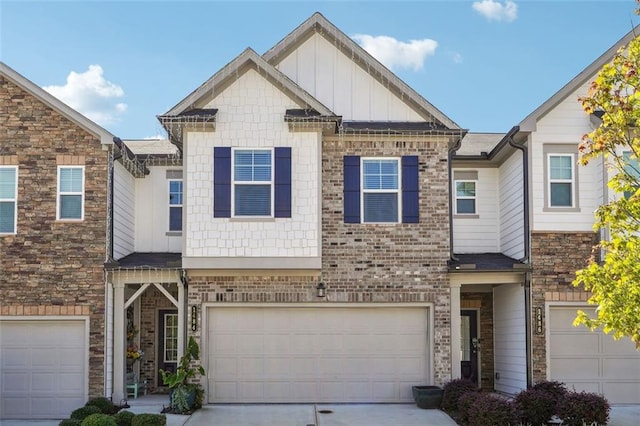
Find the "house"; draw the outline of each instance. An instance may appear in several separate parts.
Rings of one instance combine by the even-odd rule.
[[[21,418],[64,418],[74,409],[84,404],[89,396],[103,395],[105,375],[105,285],[103,270],[106,253],[107,158],[113,135],[66,105],[3,63],[0,63],[0,403],[0,419]]]

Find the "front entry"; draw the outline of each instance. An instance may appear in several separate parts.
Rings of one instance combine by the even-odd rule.
[[[178,328],[178,315],[177,310],[169,309],[171,310],[164,309],[159,311],[159,317],[158,322],[159,326],[158,345],[158,352],[157,356],[158,362],[158,384],[163,384],[162,377],[160,373],[160,369],[167,371],[175,372],[177,367]]]
[[[478,335],[478,311],[474,310],[461,310],[461,347],[461,373],[462,377],[478,384]]]

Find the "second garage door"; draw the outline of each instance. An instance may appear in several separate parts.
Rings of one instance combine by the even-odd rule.
[[[629,339],[615,341],[612,337],[601,332],[591,332],[586,326],[574,327],[572,324],[578,308],[593,314],[587,307],[572,307],[551,307],[549,320],[550,328],[549,358],[550,379],[565,382],[569,389],[582,390],[602,394],[612,403],[640,403],[640,353]]]
[[[209,403],[231,403],[342,402],[412,402],[411,385],[425,384],[429,377],[428,340],[428,310],[424,307],[396,307],[392,308],[362,307],[212,307],[207,310],[207,370]]]

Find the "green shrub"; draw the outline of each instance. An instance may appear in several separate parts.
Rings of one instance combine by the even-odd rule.
[[[559,405],[558,411],[557,415],[562,419],[562,425],[573,426],[594,425],[606,425],[609,417],[610,406],[607,400],[602,396],[594,393],[580,392],[569,392],[564,397]]]
[[[115,413],[114,419],[115,419],[118,426],[131,426],[132,421],[135,416],[135,414],[129,411],[124,410],[126,411],[121,411],[116,414]]]
[[[77,409],[72,412],[70,418],[71,416],[71,419],[83,420],[90,415],[95,414],[101,413],[101,409],[97,407],[92,405],[88,405]]]
[[[518,424],[517,418],[513,406],[508,400],[488,394],[483,393],[479,393],[470,407],[468,415],[468,424],[475,426],[493,426],[498,425],[505,426]]]
[[[556,414],[557,400],[555,396],[542,388],[533,388],[519,392],[514,399],[514,406],[517,416],[524,425],[531,425],[535,426],[546,425],[553,415]]]
[[[138,414],[134,416],[132,421],[131,426],[166,426],[166,416],[161,414]]]
[[[115,414],[119,409],[119,407],[115,406],[112,401],[107,398],[103,397],[96,397],[98,398],[93,398],[89,400],[86,404],[86,406],[92,405],[99,408],[103,414],[110,414],[108,415]]]
[[[81,426],[82,422],[81,420],[75,419],[64,419],[66,420],[62,420],[59,424],[59,426]]]
[[[443,398],[441,406],[443,410],[451,412],[454,411],[458,411],[458,401],[461,396],[469,392],[477,392],[477,385],[470,381],[465,379],[455,379],[450,381],[443,386]]]
[[[92,414],[88,416],[82,421],[81,426],[117,426],[115,419],[111,416],[107,414],[99,413],[95,413],[97,414]]]

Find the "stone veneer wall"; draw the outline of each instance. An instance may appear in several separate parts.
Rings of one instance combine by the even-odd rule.
[[[324,302],[365,303],[396,303],[429,302],[434,304],[434,375],[436,384],[442,384],[450,379],[450,295],[447,272],[449,249],[447,140],[420,141],[413,139],[401,141],[382,138],[368,140],[363,136],[350,140],[345,137],[323,141],[322,175],[322,276],[299,276],[282,274],[271,276],[189,276],[188,305],[210,302],[293,303],[318,302],[315,288],[320,279],[327,287],[327,297]],[[345,224],[343,220],[343,155],[386,156],[418,155],[420,166],[420,224]],[[196,335],[203,329],[201,324]]]
[[[103,264],[106,252],[107,152],[102,150],[99,138],[87,132],[5,78],[0,76],[0,165],[18,165],[18,210],[17,234],[0,236],[0,315],[31,316],[90,316],[89,367],[89,396],[104,396],[104,345],[105,286],[103,276]],[[57,164],[85,165],[85,219],[80,222],[56,221]]]
[[[494,390],[494,355],[493,318],[493,293],[489,292],[483,293],[471,293],[463,292],[461,295],[461,309],[479,309],[480,343],[479,341],[480,364],[480,384],[482,389],[487,390]]]
[[[576,271],[585,267],[592,253],[592,248],[598,241],[598,234],[590,232],[532,232],[531,241],[531,257],[533,268],[531,281],[532,301],[532,317],[536,308],[541,308],[544,316],[545,308],[545,302],[556,301],[586,301],[590,295],[583,290],[572,285]],[[533,381],[537,382],[546,379],[546,347],[545,330],[548,325],[544,317],[542,334],[535,334],[535,318],[532,318],[533,330]]]

